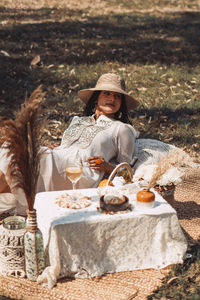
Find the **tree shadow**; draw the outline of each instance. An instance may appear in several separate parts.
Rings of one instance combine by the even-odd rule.
[[[58,20],[58,16],[67,15],[77,16],[77,11],[49,9],[29,10],[5,9],[0,6],[1,19],[9,19],[13,20],[12,26],[4,26],[1,30],[1,35],[4,39],[0,49],[10,49],[16,56],[21,55],[26,53],[26,58],[30,58],[34,51],[42,53],[44,64],[52,63],[55,59],[57,63],[76,64],[84,63],[91,64],[108,60],[123,63],[139,63],[143,64],[150,63],[177,64],[182,63],[193,66],[199,62],[200,46],[200,39],[198,35],[200,27],[200,12],[170,14],[163,16],[157,16],[129,14],[112,14],[95,17],[90,16],[86,19],[70,19],[62,21]],[[32,44],[32,51],[29,50]]]
[[[181,225],[181,228],[187,241],[189,246],[196,244],[197,241],[194,239],[193,238]]]
[[[48,72],[48,66],[52,64],[56,66],[61,64],[65,66],[69,65],[80,64],[92,65],[97,63],[114,62],[125,64],[163,64],[167,65],[176,64],[185,65],[192,68],[200,62],[200,37],[198,33],[200,29],[200,12],[180,13],[170,13],[163,15],[140,15],[135,13],[109,14],[96,17],[92,16],[83,17],[83,11],[50,9],[45,8],[36,10],[22,9],[8,9],[0,6],[0,18],[1,22],[0,33],[0,95],[1,115],[11,116],[13,111],[17,109],[27,96],[41,83],[45,86],[61,85],[62,89],[68,90],[69,85],[66,79],[60,78],[58,74]],[[144,108],[139,108],[139,112],[155,118],[161,113],[165,113],[174,119],[173,111],[166,111],[164,107],[158,113],[154,110],[144,111]],[[41,65],[46,67],[30,67],[31,60],[39,54],[41,58]],[[86,88],[80,83],[79,88]]]
[[[166,197],[167,202],[176,210],[178,219],[181,220],[191,220],[195,218],[199,218],[200,216],[200,205],[194,201],[187,201],[181,202],[183,201],[178,201],[174,195],[170,195],[172,196]],[[182,229],[187,240],[190,246],[196,243],[197,241],[181,226]],[[186,197],[188,196],[186,193]]]
[[[178,299],[199,299],[199,292],[198,285],[197,281],[193,280],[190,281],[191,277],[193,279],[197,278],[198,274],[198,269],[200,253],[199,248],[200,250],[200,239],[191,247],[190,251],[191,257],[185,257],[183,263],[174,265],[171,270],[169,274],[163,279],[163,284],[156,289],[152,294],[147,297],[148,300],[159,299],[165,298],[168,299],[175,299],[174,295]],[[191,290],[191,284],[194,287]]]
[[[176,200],[173,196],[167,198],[167,202],[176,210],[179,221],[185,219],[190,220],[194,218],[199,218],[200,216],[200,205],[194,201],[184,201],[184,202]],[[187,198],[187,195],[186,196]]]
[[[130,112],[130,116],[134,119],[135,123],[140,122],[142,116],[143,121],[146,125],[145,128],[140,128],[140,135],[144,138],[149,138],[160,139],[160,132],[167,131],[170,127],[173,134],[171,137],[170,142],[179,144],[179,142],[183,142],[183,139],[185,144],[189,144],[200,143],[200,136],[198,135],[195,136],[187,133],[184,129],[184,126],[190,125],[190,128],[196,128],[200,126],[200,118],[196,117],[200,114],[200,108],[191,108],[183,107],[175,109],[174,110],[168,107],[164,106],[160,108],[156,107],[147,108],[141,107],[135,111]],[[177,128],[181,128],[182,126],[182,130],[178,131]]]

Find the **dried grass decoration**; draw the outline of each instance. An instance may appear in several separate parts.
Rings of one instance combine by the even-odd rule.
[[[192,162],[192,160],[184,151],[180,150],[167,154],[158,162],[157,167],[156,167],[148,184],[147,189],[149,189],[157,184],[163,175],[166,174],[169,169],[173,167],[177,167],[176,168],[189,166]],[[168,178],[168,180],[169,184],[174,182],[177,180],[174,178]]]
[[[27,214],[27,229],[24,238],[25,260],[25,269],[27,278],[36,282],[38,276],[43,270],[45,266],[44,259],[43,240],[41,232],[37,227],[36,212],[34,208],[34,204],[37,182],[39,174],[41,137],[42,119],[41,115],[42,109],[42,104],[45,95],[40,86],[31,94],[29,99],[21,106],[21,110],[15,114],[15,120],[6,120],[2,122],[3,128],[3,135],[1,138],[1,145],[8,150],[8,157],[10,158],[9,169],[9,176],[14,184],[14,188],[22,189],[26,198],[28,207]]]
[[[158,163],[152,174],[151,178],[148,183],[147,188],[144,190],[146,194],[146,191],[150,192],[150,188],[154,187],[157,191],[157,188],[158,182],[166,182],[166,179],[169,183],[169,186],[170,190],[175,189],[174,183],[172,182],[176,182],[176,178],[166,178],[162,179],[163,175],[167,173],[171,168],[185,167],[191,164],[192,160],[184,151],[180,150],[167,154],[166,154]],[[158,192],[160,192],[163,196],[168,195],[166,192],[163,194],[158,188]],[[142,192],[137,193],[140,195],[141,193]],[[145,167],[148,168],[148,166]]]

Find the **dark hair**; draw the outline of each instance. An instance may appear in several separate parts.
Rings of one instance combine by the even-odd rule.
[[[125,99],[125,95],[121,94],[121,105],[119,110],[115,113],[114,118],[117,120],[122,121],[120,122],[131,124],[131,122],[129,118],[127,108]],[[98,101],[99,93],[100,95],[101,91],[94,91],[86,105],[82,115],[89,116],[95,113],[96,106]]]
[[[95,113],[96,106],[98,101],[99,93],[100,95],[101,91],[94,91],[86,105],[84,111],[83,110],[83,115],[88,116],[89,116]]]

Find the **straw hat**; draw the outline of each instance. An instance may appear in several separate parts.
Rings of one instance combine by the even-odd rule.
[[[98,80],[95,87],[94,88],[79,90],[78,95],[82,101],[83,101],[86,105],[94,91],[103,91],[101,90],[116,92],[120,93],[124,95],[125,95],[126,104],[128,109],[132,109],[136,108],[139,104],[140,103],[136,100],[125,91],[125,83],[123,79],[123,78],[116,74],[112,73],[106,73],[101,76]]]

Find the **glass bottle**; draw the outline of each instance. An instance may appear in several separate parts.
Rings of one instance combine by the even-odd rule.
[[[29,280],[36,281],[38,276],[42,273],[45,267],[44,248],[43,243],[43,239],[41,231],[38,229],[37,224],[36,210],[34,209],[32,210],[28,210],[27,213],[27,229],[24,237],[25,267],[26,275]]]

